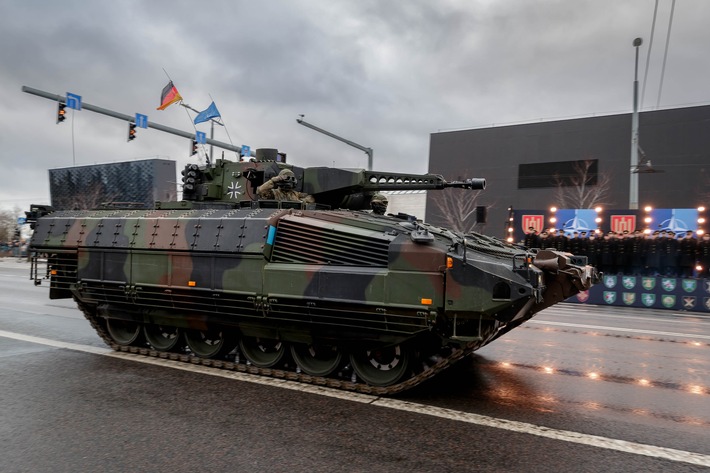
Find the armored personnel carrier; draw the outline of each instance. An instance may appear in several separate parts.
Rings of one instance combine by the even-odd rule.
[[[373,194],[387,190],[460,188],[459,192],[486,187],[483,178],[449,183],[440,176],[317,167],[302,168],[283,162],[275,150],[260,150],[254,160],[235,162],[222,159],[208,165],[188,165],[183,171],[183,201],[157,203],[153,209],[61,210],[34,205],[28,216],[35,230],[30,244],[33,256],[32,275],[37,284],[48,278],[50,299],[73,298],[97,332],[113,349],[368,393],[393,394],[416,385],[531,318],[535,313],[592,286],[599,276],[583,257],[547,250],[533,251],[476,233],[464,234],[430,225],[408,215],[381,215],[368,211]],[[258,196],[267,182],[276,188],[288,184],[290,195],[310,196],[299,200],[275,200]],[[284,169],[292,171],[292,179],[278,179]]]

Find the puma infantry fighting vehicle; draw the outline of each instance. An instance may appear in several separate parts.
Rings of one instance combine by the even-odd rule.
[[[368,210],[372,195],[386,190],[460,188],[459,192],[486,187],[483,178],[449,183],[436,174],[419,175],[319,167],[303,168],[282,162],[274,150],[265,150],[246,163],[221,160],[204,166],[188,165],[183,172],[183,201],[157,203],[153,209],[54,210],[35,205],[29,214],[34,230],[31,244],[34,281],[49,278],[49,298],[73,298],[101,337],[114,349],[369,393],[392,394],[414,386],[531,318],[535,313],[590,287],[599,277],[585,258],[548,250],[533,251],[476,233],[464,234],[424,223],[408,215],[379,215]],[[310,198],[288,201],[259,198],[259,185],[269,182]],[[294,179],[279,179],[283,169],[292,170]],[[37,269],[39,261],[46,261],[46,272]]]

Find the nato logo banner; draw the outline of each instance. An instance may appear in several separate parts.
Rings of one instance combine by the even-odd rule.
[[[636,294],[632,292],[624,292],[623,295],[623,300],[624,304],[628,305],[632,305],[635,302],[636,298]]]
[[[556,218],[561,225],[561,229],[566,235],[570,235],[574,232],[593,231],[596,227],[595,219],[598,215],[594,209],[557,209]]]
[[[604,291],[603,295],[604,301],[608,304],[613,304],[616,300],[616,292],[612,291]]]
[[[704,304],[706,309],[710,311],[710,298],[706,297],[704,299]]]
[[[691,309],[695,308],[696,302],[696,297],[692,296],[683,296],[682,301],[684,310],[685,309]]]
[[[684,233],[688,230],[694,230],[698,217],[698,209],[682,209],[676,208],[674,209],[653,209],[648,215],[657,226],[656,229],[665,231],[672,230],[675,234]]]
[[[686,292],[690,293],[694,292],[697,288],[697,281],[693,279],[683,279],[682,282],[682,289]]]
[[[672,308],[675,304],[676,300],[676,296],[674,295],[663,295],[661,299],[662,305],[667,308]]]
[[[604,285],[608,288],[612,288],[616,286],[617,282],[617,276],[604,276]]]
[[[675,290],[676,286],[676,279],[674,278],[662,278],[661,283],[663,289],[668,292]]]
[[[630,276],[623,276],[622,279],[622,283],[624,288],[627,289],[631,289],[635,287],[636,283],[636,277]]]
[[[704,282],[705,291],[706,293],[710,293],[710,279],[705,279]]]
[[[644,306],[650,307],[654,305],[656,298],[655,294],[649,293],[643,293],[641,299]]]
[[[642,280],[642,287],[646,290],[653,290],[656,284],[656,278],[654,277],[643,277]]]

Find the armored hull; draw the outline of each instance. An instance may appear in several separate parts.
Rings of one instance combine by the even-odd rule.
[[[33,275],[36,281],[49,278],[51,298],[74,298],[99,335],[116,349],[364,392],[390,394],[412,387],[532,317],[535,313],[591,286],[599,277],[583,258],[551,251],[532,252],[483,235],[457,233],[423,223],[407,216],[383,216],[360,210],[324,210],[312,205],[251,200],[221,205],[175,203],[150,210],[57,211],[37,218],[31,246],[34,256]],[[46,260],[46,274],[39,266]]]

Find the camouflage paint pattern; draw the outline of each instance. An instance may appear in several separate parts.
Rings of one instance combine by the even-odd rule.
[[[186,202],[158,203],[155,210],[58,211],[38,219],[30,248],[50,255],[50,264],[59,270],[65,290],[53,293],[57,297],[75,297],[88,304],[106,304],[151,321],[161,318],[183,318],[179,326],[204,326],[209,317],[240,324],[246,334],[271,327],[302,341],[312,329],[336,338],[339,326],[352,336],[399,342],[408,334],[431,330],[438,320],[455,320],[453,325],[485,319],[501,323],[528,318],[535,312],[594,282],[594,274],[567,263],[566,256],[546,254],[545,278],[523,249],[484,237],[470,238],[405,218],[386,217],[356,210],[366,207],[373,192],[384,189],[411,188],[440,189],[449,185],[439,176],[323,168],[305,168],[270,162],[231,162],[219,160],[213,168],[199,168],[196,189]],[[318,203],[348,203],[350,210],[322,210],[306,205],[269,201],[255,202],[256,187],[286,167],[292,169],[299,180],[299,190],[314,195]],[[436,327],[440,337],[452,336],[452,327],[448,322]],[[521,268],[514,261],[522,255],[525,263]]]

